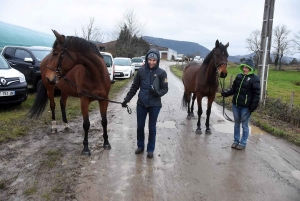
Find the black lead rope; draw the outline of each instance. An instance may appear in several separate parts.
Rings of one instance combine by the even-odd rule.
[[[97,95],[95,95],[80,87],[75,83],[65,77],[63,77],[64,79],[69,85],[72,90],[76,91],[78,90],[74,88],[69,84],[71,84],[79,88],[83,91],[85,92],[83,93],[79,93],[79,95],[81,95],[92,98],[99,100],[103,100],[113,103],[122,104],[122,102],[116,101],[111,100],[103,98]],[[130,115],[132,112],[131,108],[127,105],[126,104],[127,111]]]

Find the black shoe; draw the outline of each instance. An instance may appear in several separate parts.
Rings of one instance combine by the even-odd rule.
[[[244,150],[245,148],[245,146],[239,145],[235,148],[238,150]]]
[[[236,148],[238,145],[239,144],[234,142],[231,146],[231,148]]]
[[[138,148],[135,150],[135,154],[139,154],[143,152],[145,150],[142,148]]]
[[[148,158],[153,158],[153,152],[148,152],[147,157]]]

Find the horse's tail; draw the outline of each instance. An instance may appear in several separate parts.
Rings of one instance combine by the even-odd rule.
[[[188,102],[189,104],[188,98],[185,92],[184,93],[183,95],[181,107],[183,108],[187,108],[188,106]]]
[[[27,115],[29,118],[33,118],[33,117],[37,118],[43,113],[48,102],[47,91],[43,83],[42,83],[40,84],[39,84],[37,92],[36,97],[32,106],[27,114]]]

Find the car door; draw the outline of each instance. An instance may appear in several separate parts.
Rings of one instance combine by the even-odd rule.
[[[10,61],[12,67],[18,70],[24,74],[26,78],[26,80],[28,84],[33,84],[33,74],[32,76],[34,66],[33,65],[33,59],[29,52],[23,49],[16,48],[14,55],[14,59]],[[32,60],[32,62],[25,62],[25,58],[31,58]]]

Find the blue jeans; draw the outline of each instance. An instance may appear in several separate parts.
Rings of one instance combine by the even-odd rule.
[[[147,147],[147,152],[153,152],[155,148],[156,134],[156,124],[159,112],[160,112],[161,107],[157,106],[151,107],[145,107],[141,105],[137,105],[137,110],[136,108],[137,114],[137,144],[138,148],[144,148],[145,133],[144,130],[146,118],[146,117],[149,112],[149,124],[148,122],[149,128],[149,135]]]
[[[232,110],[234,118],[235,123],[234,124],[234,142],[242,146],[246,146],[248,137],[249,137],[249,124],[248,126],[250,115],[252,114],[248,111],[250,110],[246,107],[239,107],[233,104],[232,105]],[[240,124],[242,124],[242,137],[240,140]]]

